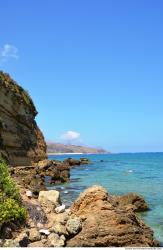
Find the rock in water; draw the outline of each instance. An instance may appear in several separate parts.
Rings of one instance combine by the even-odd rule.
[[[46,151],[46,144],[43,135],[37,125],[35,119],[37,112],[32,100],[27,92],[6,74],[1,71],[0,74],[0,137],[0,153],[11,165],[16,166],[25,166],[30,165],[46,158],[47,158]]]
[[[117,203],[119,207],[126,207],[126,208],[130,206],[135,212],[141,212],[149,210],[148,204],[147,204],[142,196],[135,193],[128,193],[128,194],[120,196],[115,196],[115,200]]]
[[[80,232],[76,235],[67,241],[67,245],[65,246],[72,247],[149,247],[158,246],[156,241],[154,239],[152,230],[140,219],[137,216],[132,210],[128,212],[125,208],[119,208],[114,201],[114,198],[108,195],[106,190],[99,186],[94,186],[89,188],[83,193],[79,197],[74,203],[71,208],[71,213],[81,218],[82,222],[82,228]]]

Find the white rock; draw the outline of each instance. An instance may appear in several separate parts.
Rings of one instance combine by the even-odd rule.
[[[26,196],[30,198],[33,196],[33,193],[29,190],[26,191]]]
[[[49,207],[49,203],[50,204],[55,207],[59,206],[60,204],[60,193],[58,191],[54,190],[51,190],[47,191],[41,191],[40,190],[38,199],[41,205],[48,205]]]
[[[57,213],[61,213],[65,211],[66,206],[64,204],[60,206],[56,208],[55,209],[56,214]]]
[[[39,233],[47,235],[50,235],[50,231],[46,229],[41,229],[40,228]]]

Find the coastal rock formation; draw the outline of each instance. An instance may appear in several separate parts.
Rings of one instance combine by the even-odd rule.
[[[21,231],[17,230],[16,231],[12,230],[12,235],[7,234],[7,237],[2,238],[2,246],[8,246],[49,247],[60,247],[64,246],[73,247],[150,247],[159,246],[158,242],[154,240],[153,233],[151,229],[138,217],[133,210],[127,210],[125,205],[120,208],[114,196],[109,195],[105,189],[100,186],[94,186],[84,191],[73,204],[70,209],[66,209],[57,214],[54,208],[47,212],[42,203],[48,198],[54,205],[57,201],[57,205],[62,204],[59,198],[59,193],[55,190],[45,192],[48,194],[42,200],[27,197],[25,188],[21,189],[22,202],[26,207],[29,215],[25,227],[23,227]],[[12,225],[8,225],[9,230]],[[40,194],[41,197],[42,192]]]
[[[12,167],[10,170],[12,176],[18,185],[31,191],[35,197],[38,197],[39,192],[45,190],[46,190],[46,188],[45,179],[48,178],[47,183],[52,184],[66,182],[69,180],[70,174],[70,168],[69,166],[58,161],[43,160],[32,166]]]
[[[77,159],[72,158],[68,158],[64,160],[63,163],[69,165],[70,167],[82,165],[89,164],[91,164],[90,160],[87,158],[80,158],[79,160]]]
[[[135,193],[128,193],[128,194],[120,196],[114,196],[114,201],[117,202],[118,207],[121,208],[125,208],[129,210],[129,209],[133,209],[133,211],[137,212],[141,212],[149,210],[148,204],[146,202],[142,196]]]
[[[10,165],[15,166],[26,166],[47,158],[46,153],[46,144],[43,135],[37,125],[35,119],[37,112],[32,100],[26,91],[21,87],[13,80],[11,79],[9,75],[2,72],[0,72],[0,154],[7,159]]]
[[[156,243],[154,239],[152,230],[139,218],[137,216],[132,210],[128,211],[124,208],[119,208],[116,204],[113,197],[108,194],[105,189],[99,186],[94,186],[89,188],[83,193],[80,196],[74,203],[71,208],[71,213],[79,217],[82,221],[82,229],[76,236],[72,238],[67,241],[67,246],[70,247],[130,247],[148,247],[157,246],[157,241]]]

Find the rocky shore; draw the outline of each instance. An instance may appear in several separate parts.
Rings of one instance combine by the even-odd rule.
[[[26,223],[20,227],[14,223],[10,223],[4,226],[1,230],[1,238],[0,242],[1,246],[20,247],[67,247],[110,247],[150,247],[159,246],[159,244],[154,238],[152,230],[141,220],[135,212],[140,211],[148,210],[148,206],[142,197],[134,193],[131,193],[126,196],[111,196],[102,186],[92,186],[83,192],[70,208],[66,209],[65,205],[61,201],[59,192],[55,190],[45,191],[40,191],[38,198],[34,198],[32,192],[24,188],[20,188],[22,200],[24,205],[27,209],[28,213],[28,217]]]
[[[141,195],[130,193],[123,196],[113,196],[100,186],[93,186],[84,191],[74,203],[68,208],[62,203],[59,192],[55,190],[47,190],[47,183],[55,185],[56,184],[69,181],[70,175],[70,170],[72,167],[91,163],[87,158],[80,158],[80,160],[69,158],[64,161],[48,160],[46,152],[46,144],[43,135],[37,125],[35,119],[37,112],[32,100],[26,91],[6,74],[0,71],[0,158],[2,158],[0,186],[0,247],[87,247],[150,247],[159,246],[159,243],[154,239],[153,232],[138,216],[137,212],[148,210],[148,206]],[[23,211],[23,217],[27,219],[22,222],[17,219],[21,217]],[[20,200],[18,191],[15,186],[18,186],[20,194]],[[7,216],[5,204],[8,205]],[[8,165],[4,165],[4,158]],[[7,221],[3,220],[6,215]],[[11,207],[13,203],[16,207]],[[17,207],[19,211],[17,215]],[[12,216],[9,212],[12,211]]]

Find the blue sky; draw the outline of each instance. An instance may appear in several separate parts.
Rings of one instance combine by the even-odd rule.
[[[26,1],[16,0],[2,0],[0,20],[1,25],[0,48],[0,68],[8,73],[28,91],[32,97],[39,112],[37,121],[46,138],[50,140],[65,140],[68,131],[76,132],[76,144],[79,141],[87,145],[104,147],[113,152],[130,152],[163,151],[163,28],[163,1],[155,0],[68,0],[30,0]]]

